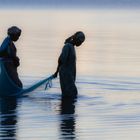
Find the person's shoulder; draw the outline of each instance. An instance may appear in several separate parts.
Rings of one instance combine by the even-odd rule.
[[[8,35],[4,40],[9,41],[11,41],[11,39]]]
[[[11,41],[10,37],[6,37],[3,41],[0,47],[3,48],[5,48],[6,49],[11,42]]]
[[[3,42],[3,43],[7,43],[11,42],[11,41],[10,37],[6,37]]]
[[[70,43],[67,43],[63,46],[66,48],[72,48],[74,46]]]
[[[67,46],[73,46],[73,44],[69,43],[64,44]]]

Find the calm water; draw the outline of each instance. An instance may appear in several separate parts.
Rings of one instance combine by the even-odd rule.
[[[57,63],[57,59],[60,53],[65,39],[74,32],[78,30],[84,31],[86,35],[86,41],[81,47],[77,49],[77,85],[79,93],[78,99],[74,101],[61,99],[61,92],[59,83],[59,79],[53,80],[53,86],[50,90],[45,91],[43,86],[27,96],[16,100],[8,100],[0,99],[0,109],[0,139],[5,140],[9,139],[14,140],[55,140],[59,139],[66,140],[66,139],[73,140],[140,140],[140,135],[139,131],[140,127],[140,71],[140,38],[140,10],[87,10],[83,11],[67,10],[38,10],[27,10],[29,11],[21,10],[0,10],[0,16],[1,21],[0,26],[0,37],[1,43],[5,36],[7,28],[12,25],[16,25],[22,28],[22,35],[18,43],[16,43],[19,55],[21,59],[21,65],[19,69],[19,73],[23,82],[25,87],[44,77],[48,76],[55,71]]]

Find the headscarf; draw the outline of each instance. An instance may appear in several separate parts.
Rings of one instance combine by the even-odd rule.
[[[79,36],[81,40],[85,40],[85,36],[83,32],[81,31],[79,31],[77,32],[73,35],[67,38],[64,43],[66,44],[67,43],[71,43],[74,39],[75,38],[78,36],[78,38]]]
[[[20,36],[21,32],[21,29],[17,28],[19,27],[14,26],[10,27],[7,31],[7,33],[9,36],[16,35]]]

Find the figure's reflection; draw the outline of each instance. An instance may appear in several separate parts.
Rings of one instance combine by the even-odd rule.
[[[4,139],[16,140],[16,131],[17,115],[16,111],[17,103],[17,99],[13,98],[8,99],[10,98],[6,99],[0,99],[0,117],[1,115],[0,122],[0,126],[1,124],[0,130],[1,128],[0,133],[1,133],[0,135],[1,139],[6,140]]]
[[[76,138],[75,133],[75,117],[74,112],[75,114],[75,108],[76,98],[62,98],[61,103],[60,109],[61,117],[61,122],[60,126],[61,134],[61,139],[67,139],[74,140]]]

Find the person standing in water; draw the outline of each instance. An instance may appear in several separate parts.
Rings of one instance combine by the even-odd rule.
[[[62,93],[62,97],[76,97],[78,93],[75,83],[76,77],[76,56],[75,47],[73,46],[79,47],[85,40],[85,36],[83,32],[79,31],[73,35],[65,40],[65,44],[63,48],[60,56],[58,60],[58,64],[57,69],[53,76],[54,78],[57,77],[59,71],[60,82]]]
[[[17,28],[19,27],[13,26],[11,27],[7,30],[7,35],[8,35],[3,42],[0,48],[0,57],[4,60],[4,64],[7,72],[9,76],[13,81],[16,85],[22,88],[22,83],[19,78],[18,76],[17,69],[17,68],[20,64],[19,59],[16,54],[17,50],[14,44],[14,42],[16,42],[19,38],[21,34],[21,29]]]

